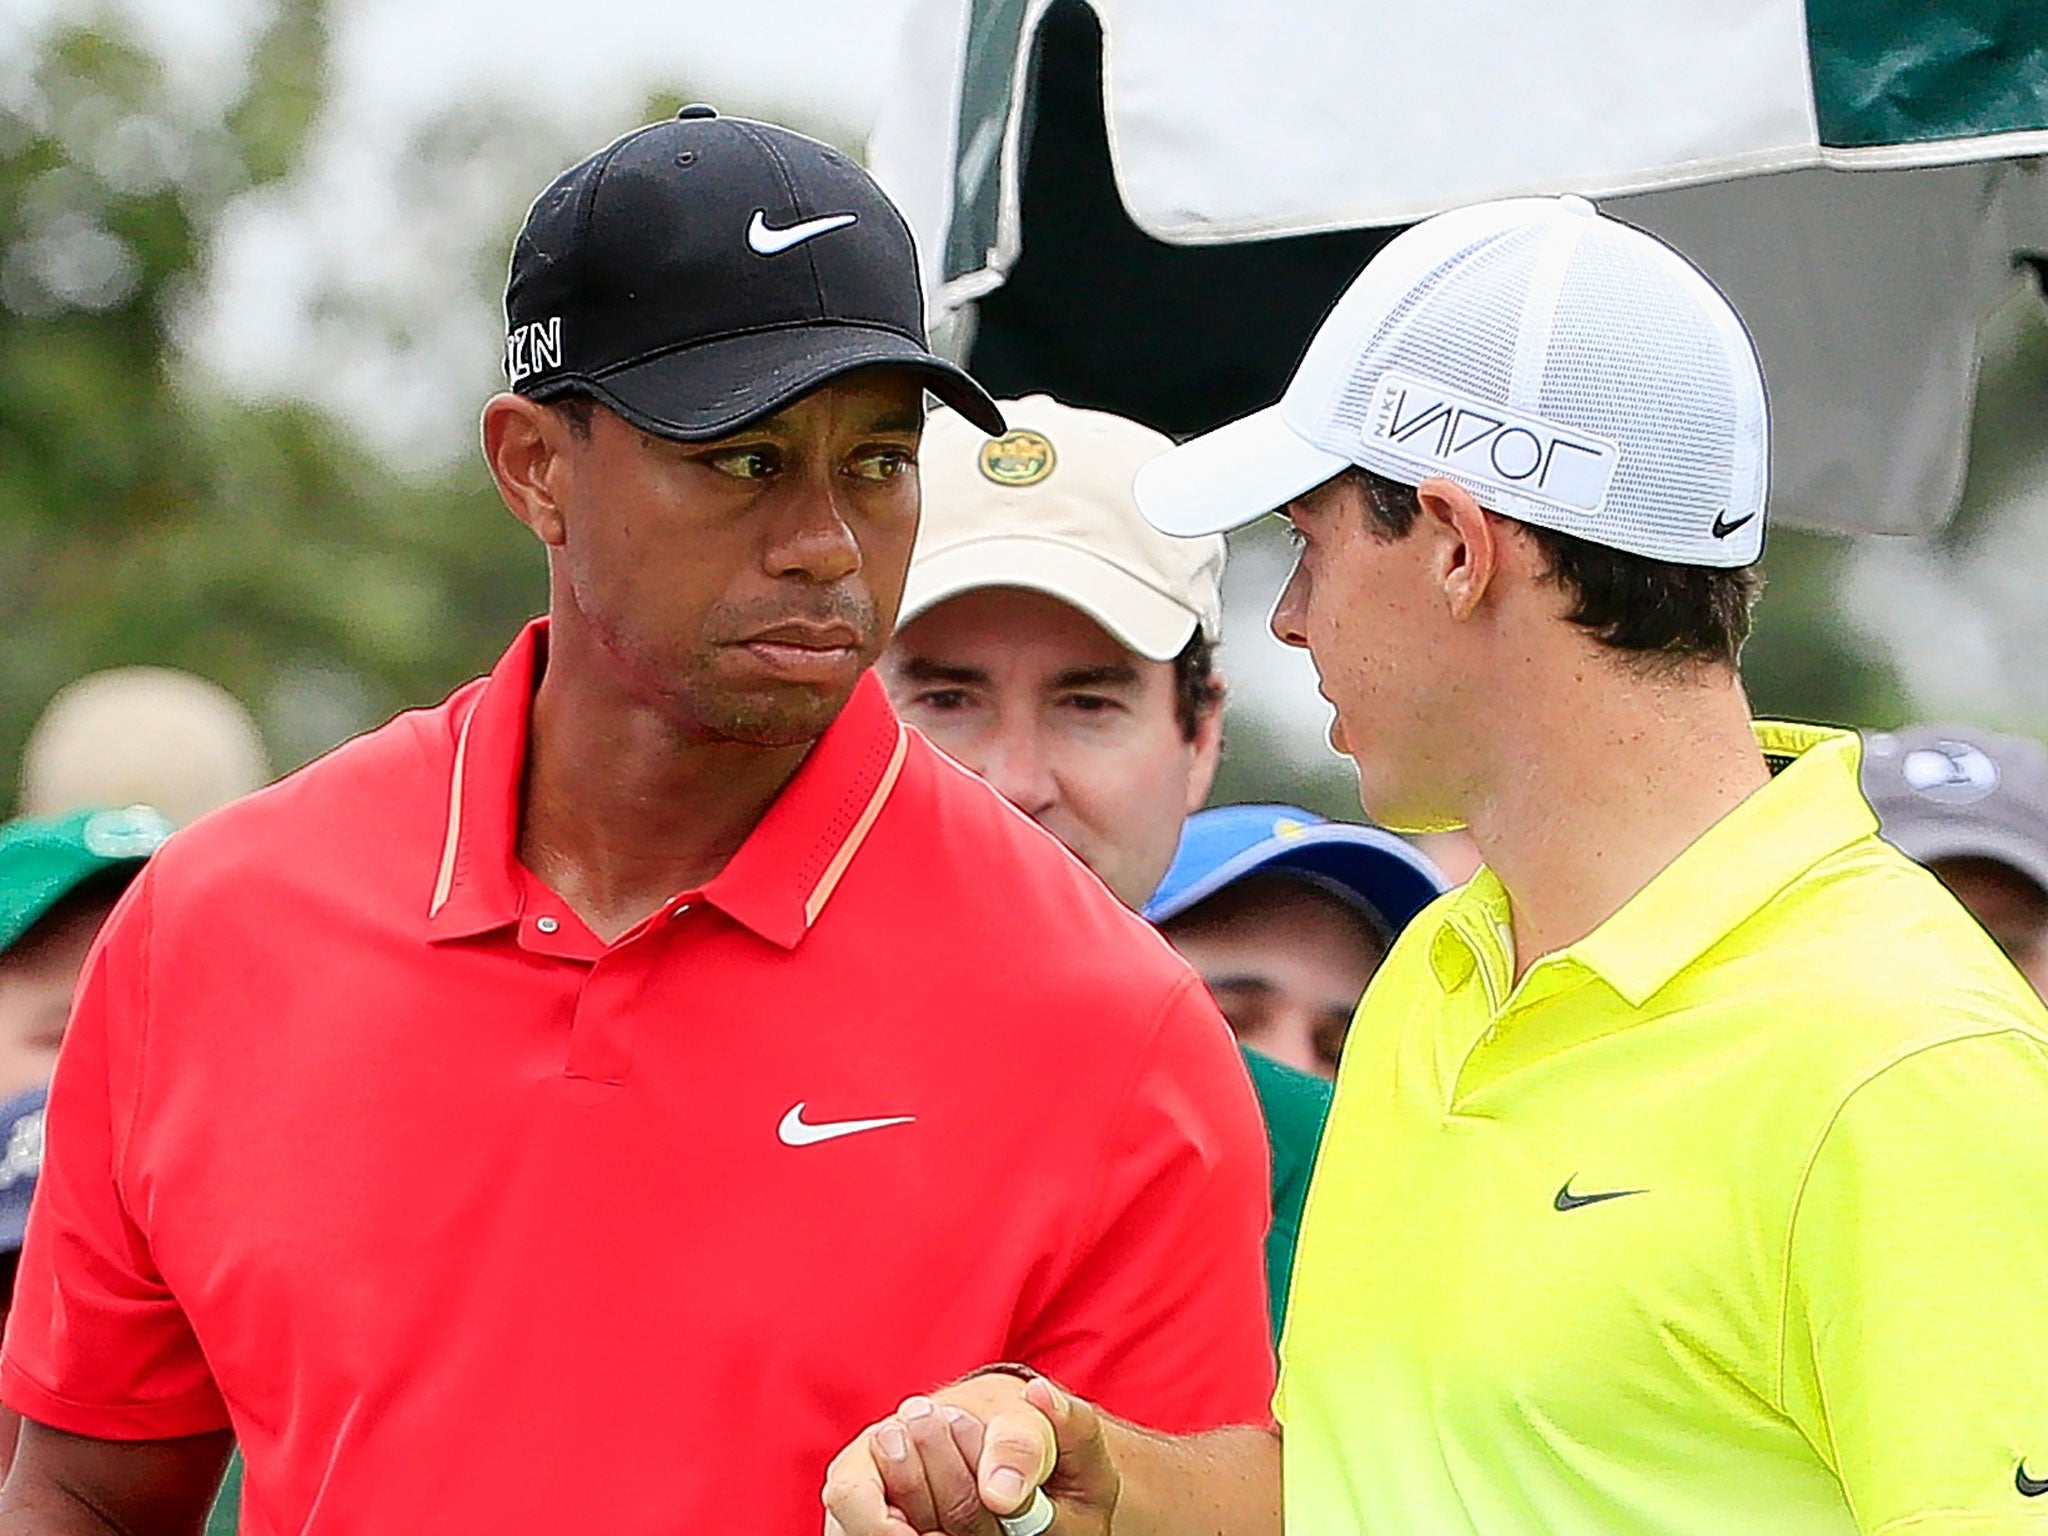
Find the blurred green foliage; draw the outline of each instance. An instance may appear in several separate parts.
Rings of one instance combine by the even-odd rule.
[[[181,366],[175,338],[182,311],[203,279],[212,235],[232,199],[292,174],[321,110],[328,36],[319,0],[285,0],[259,39],[241,98],[212,111],[175,102],[156,60],[109,22],[54,31],[0,101],[0,634],[0,801],[12,804],[18,751],[37,712],[58,687],[91,669],[136,661],[180,666],[222,682],[258,710],[285,765],[356,727],[439,694],[490,663],[517,622],[544,601],[539,558],[475,469],[419,480],[390,470],[331,418],[304,405],[236,403],[197,383]]]

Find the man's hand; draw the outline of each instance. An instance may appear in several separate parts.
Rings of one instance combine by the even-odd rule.
[[[1056,1517],[1046,1536],[1108,1536],[1121,1486],[1102,1415],[1042,1377],[1026,1382],[1005,1374],[978,1375],[930,1396],[907,1399],[894,1416],[869,1427],[832,1462],[825,1489],[826,1536],[1004,1536],[997,1516],[1013,1516],[1026,1509],[1039,1487],[1052,1499]]]

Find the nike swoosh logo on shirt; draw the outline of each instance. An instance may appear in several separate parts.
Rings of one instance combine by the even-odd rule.
[[[1572,1192],[1569,1178],[1555,1195],[1554,1208],[1560,1213],[1599,1203],[1648,1192],[1642,1189],[1632,1189],[1580,1194]]]
[[[768,226],[764,210],[755,210],[747,231],[747,243],[755,253],[766,256],[778,254],[819,236],[857,223],[858,215],[850,212],[810,219],[782,228]]]
[[[2048,1494],[2048,1479],[2035,1479],[2028,1475],[2024,1459],[2016,1469],[2015,1484],[2018,1492],[2025,1497],[2033,1498]]]
[[[806,1146],[860,1133],[913,1122],[914,1116],[898,1116],[812,1123],[802,1119],[807,1101],[799,1101],[782,1118],[777,1129],[778,1138],[783,1144],[794,1147]]]

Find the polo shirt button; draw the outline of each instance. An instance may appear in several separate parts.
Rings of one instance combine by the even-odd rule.
[[[670,914],[671,920],[678,919],[687,913],[690,909],[690,903],[682,903],[674,908]]]
[[[558,920],[551,916],[543,916],[537,919],[535,926],[540,933],[547,935],[555,934],[560,926]]]

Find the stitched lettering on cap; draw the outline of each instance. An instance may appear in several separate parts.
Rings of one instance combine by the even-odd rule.
[[[506,370],[510,383],[515,386],[530,377],[562,364],[561,316],[554,316],[544,321],[533,322],[514,328],[507,338]]]

